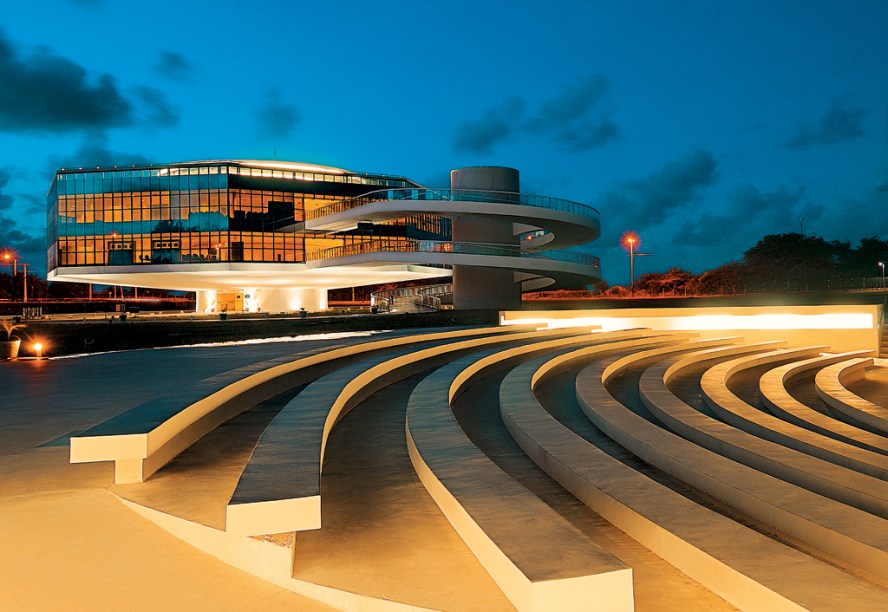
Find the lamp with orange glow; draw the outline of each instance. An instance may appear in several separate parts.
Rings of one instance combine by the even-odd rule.
[[[630,290],[634,296],[634,260],[637,250],[640,245],[640,238],[636,232],[630,230],[623,233],[621,237],[621,245],[628,250],[630,261]]]
[[[17,276],[17,260],[18,256],[14,251],[6,250],[2,254],[3,263],[8,265],[11,263],[13,267],[13,276]]]

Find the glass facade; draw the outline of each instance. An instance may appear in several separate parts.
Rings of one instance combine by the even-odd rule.
[[[243,162],[221,161],[178,164],[129,169],[58,171],[48,193],[48,269],[85,266],[148,266],[162,264],[204,264],[220,262],[293,263],[306,262],[307,253],[373,240],[450,239],[450,222],[436,214],[419,215],[336,233],[303,232],[297,224],[304,221],[306,212],[378,189],[416,187],[415,183],[401,177],[353,173],[338,169],[281,162]]]

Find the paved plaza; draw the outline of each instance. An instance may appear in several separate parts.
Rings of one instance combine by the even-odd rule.
[[[367,343],[400,342],[403,332],[289,342],[155,349],[0,363],[4,391],[0,405],[0,600],[15,610],[73,609],[296,610],[350,609],[507,610],[526,607],[435,492],[422,465],[435,474],[481,527],[471,489],[460,494],[419,434],[420,421],[406,420],[434,376],[479,367],[489,353],[489,370],[451,400],[451,411],[462,432],[496,467],[547,507],[574,537],[631,572],[631,604],[638,610],[734,609],[730,591],[684,572],[616,518],[605,516],[540,463],[524,438],[515,438],[514,427],[531,427],[519,404],[535,397],[555,421],[630,469],[715,517],[766,536],[761,545],[795,560],[799,549],[817,576],[827,557],[803,542],[787,548],[785,536],[755,516],[679,480],[652,461],[641,461],[587,419],[579,384],[600,362],[602,369],[622,355],[626,373],[607,385],[612,396],[652,424],[657,421],[637,396],[649,384],[637,364],[660,363],[657,359],[720,350],[736,359],[746,348],[720,348],[718,340],[696,341],[639,332],[618,332],[599,341],[578,332],[518,332],[508,336],[441,340],[392,353],[388,361],[429,359],[427,364],[377,386],[346,411],[323,447],[323,528],[251,537],[248,541],[292,553],[292,578],[269,582],[220,560],[226,553],[211,542],[226,539],[226,508],[269,433],[302,393],[352,371],[340,364],[288,391],[273,395],[208,432],[144,482],[115,484],[115,466],[109,461],[71,465],[68,439],[147,402],[255,363],[279,363]],[[584,359],[566,362],[507,411],[506,388],[570,350],[586,350]],[[884,578],[869,575],[869,583],[830,567],[837,591],[860,601],[888,601]],[[852,389],[875,406],[888,404],[888,362],[877,359]],[[815,582],[793,585],[779,579],[766,588],[818,608],[829,599]],[[701,370],[677,376],[672,392],[704,414],[713,414],[701,398]],[[738,396],[751,398],[765,369],[759,366],[730,381]],[[828,414],[813,389],[813,380],[786,387],[800,400]],[[554,549],[552,558],[534,561],[566,570],[568,560]],[[461,342],[459,351],[441,362],[427,358]],[[725,561],[739,571],[755,573],[741,557]],[[527,430],[530,442],[545,447],[546,435]],[[366,359],[360,349],[348,368],[358,371]],[[509,554],[518,567],[528,567],[518,551]],[[868,520],[885,521],[879,505]]]

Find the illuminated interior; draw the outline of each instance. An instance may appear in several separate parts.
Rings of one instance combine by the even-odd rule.
[[[308,253],[377,240],[393,242],[421,239],[444,240],[450,239],[450,221],[437,214],[412,215],[337,232],[311,232],[301,228],[306,212],[380,188],[420,187],[404,177],[350,172],[344,169],[296,162],[219,160],[133,168],[59,170],[48,191],[48,276],[50,280],[110,284],[235,294],[254,286],[253,299],[216,299],[210,295],[197,298],[208,310],[262,310],[263,295],[266,309],[325,308],[323,289],[449,275],[447,270],[431,267],[404,266],[367,274],[365,269],[325,276],[303,269]],[[273,287],[292,287],[298,274],[300,287],[317,289],[312,296],[270,298]]]

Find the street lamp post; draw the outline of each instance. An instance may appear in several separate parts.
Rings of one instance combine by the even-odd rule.
[[[880,261],[878,264],[880,266],[881,270],[882,279],[881,286],[883,289],[886,287],[885,282],[885,262]]]
[[[17,275],[17,257],[8,251],[3,253],[2,257],[4,262],[8,265],[11,261],[13,268],[13,272],[12,297],[14,300],[14,288],[15,278]]]
[[[28,302],[27,279],[27,267],[31,264],[23,263],[23,302],[26,303]]]
[[[635,238],[633,237],[628,237],[627,241],[629,248],[630,272],[630,289],[633,296],[634,294],[634,260],[635,252],[634,254]]]
[[[4,253],[3,256],[4,261],[8,264],[11,260],[13,267],[13,277],[17,276],[17,259],[9,253]]]

